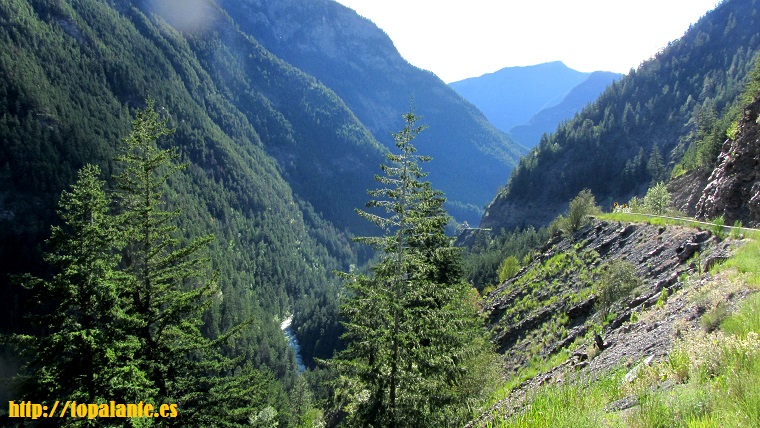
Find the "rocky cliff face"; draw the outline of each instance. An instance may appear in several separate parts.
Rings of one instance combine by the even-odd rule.
[[[675,209],[692,217],[696,217],[696,206],[699,201],[708,182],[710,171],[701,169],[695,169],[673,179],[667,184],[667,188],[672,197],[672,204]]]
[[[760,98],[745,109],[736,139],[726,141],[718,160],[718,164],[711,174],[706,187],[696,207],[697,217],[707,219],[723,215],[727,225],[739,220],[746,226],[757,227],[760,223]]]

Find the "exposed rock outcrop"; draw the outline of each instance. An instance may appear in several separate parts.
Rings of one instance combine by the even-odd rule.
[[[672,180],[667,184],[667,188],[672,197],[672,204],[675,209],[692,217],[696,215],[696,206],[699,201],[708,182],[710,171],[701,169],[695,169],[684,174]]]
[[[635,372],[637,366],[663,360],[667,357],[679,337],[704,327],[700,321],[704,313],[720,304],[734,309],[749,292],[748,288],[706,272],[706,265],[728,258],[738,241],[720,240],[707,231],[686,227],[663,226],[597,221],[569,238],[546,245],[532,263],[489,295],[484,309],[490,316],[495,340],[504,352],[506,369],[516,370],[527,363],[527,359],[520,357],[521,353],[545,357],[567,347],[569,356],[565,361],[524,381],[501,400],[470,423],[467,427],[484,427],[523,411],[533,393],[543,385],[591,381],[621,366]],[[599,322],[594,317],[594,295],[583,292],[589,287],[588,274],[596,267],[614,259],[624,259],[632,263],[644,284],[616,306],[617,316],[607,324],[600,334],[594,334],[590,324]],[[510,308],[524,304],[525,296],[540,297],[548,288],[554,296],[552,305],[540,305],[514,316]],[[544,329],[538,334],[543,322],[552,319],[550,308],[565,319],[566,333],[553,337],[550,330]],[[620,411],[637,404],[636,397],[627,397],[608,406],[608,412]],[[586,296],[578,304],[568,304],[573,293]],[[540,282],[533,290],[526,284]],[[529,277],[529,281],[520,281],[519,277]],[[540,272],[550,273],[541,277]]]
[[[746,226],[754,227],[760,225],[760,98],[745,109],[736,139],[726,141],[718,160],[718,165],[711,174],[704,192],[697,205],[697,218],[709,219],[722,215],[727,225],[739,220]]]
[[[505,355],[506,370],[519,370],[527,361],[525,354],[532,353],[548,356],[573,343],[575,339],[584,337],[589,329],[589,322],[594,314],[593,284],[597,280],[595,272],[598,267],[612,260],[623,259],[633,264],[642,284],[619,311],[620,319],[612,322],[609,328],[616,328],[623,324],[634,310],[654,305],[663,289],[672,290],[681,274],[700,270],[694,259],[699,254],[703,260],[717,251],[717,241],[710,232],[686,227],[671,227],[598,221],[568,238],[545,246],[533,262],[514,277],[506,281],[486,297],[484,312],[488,315],[492,336],[497,346]]]

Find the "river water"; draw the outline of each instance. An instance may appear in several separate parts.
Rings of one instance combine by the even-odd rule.
[[[292,330],[291,326],[292,322],[292,315],[281,323],[281,329],[284,333],[287,339],[289,344],[294,351],[298,367],[299,373],[302,373],[305,369],[300,351],[300,346],[295,335]]]

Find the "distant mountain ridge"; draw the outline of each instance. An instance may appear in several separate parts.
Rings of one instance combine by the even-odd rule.
[[[672,166],[681,160],[691,143],[702,138],[715,122],[715,117],[736,103],[760,49],[760,0],[727,0],[708,13],[687,31],[683,37],[673,42],[635,70],[613,84],[596,100],[531,151],[512,174],[505,189],[499,193],[486,211],[481,227],[509,228],[545,225],[568,208],[568,202],[584,188],[589,188],[603,206],[610,206],[615,201],[625,201],[634,195],[642,195],[652,183],[668,178]]]
[[[534,116],[545,110],[563,104],[562,113],[571,108],[571,113],[563,113],[553,125],[542,125],[539,129],[553,131],[559,122],[569,118],[586,104],[596,98],[604,88],[598,89],[598,82],[608,79],[610,81],[620,75],[608,72],[597,74],[573,70],[560,61],[555,61],[536,65],[504,68],[495,72],[450,83],[449,85],[466,99],[475,104],[496,127],[504,132],[512,132],[514,127],[532,124]],[[520,143],[530,149],[539,141],[526,138],[536,132],[528,130],[519,134],[523,139],[513,136]],[[566,99],[572,91],[576,92],[571,98]],[[555,117],[559,111],[555,111],[549,117]],[[540,124],[547,119],[536,119]],[[579,93],[587,94],[579,97]]]
[[[235,20],[242,30],[252,35],[272,53],[318,79],[338,95],[378,141],[391,148],[393,144],[392,132],[399,130],[400,116],[413,104],[416,113],[422,116],[420,123],[428,126],[415,143],[421,154],[432,156],[433,161],[426,166],[432,184],[445,192],[451,213],[460,220],[478,224],[484,206],[503,183],[503,172],[514,167],[525,150],[492,125],[475,106],[465,100],[433,74],[413,66],[401,57],[389,37],[366,18],[332,0],[226,0],[219,3]]]

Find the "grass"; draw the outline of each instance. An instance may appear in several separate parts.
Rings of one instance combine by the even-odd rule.
[[[737,272],[741,275],[743,280],[750,286],[756,289],[760,289],[760,240],[752,239],[746,242],[737,250],[736,254],[725,262],[715,268],[715,272],[721,272],[730,269],[735,268]]]
[[[712,333],[698,331],[688,335],[677,344],[666,360],[644,368],[632,383],[621,381],[627,370],[622,368],[591,383],[548,384],[538,390],[529,400],[530,404],[512,418],[492,421],[488,427],[695,427],[760,427],[760,305],[760,292],[749,295],[736,313],[729,314],[726,307],[715,308],[703,321],[705,330],[717,329]],[[760,242],[751,240],[743,245],[733,257],[720,266],[719,270],[734,269],[742,281],[760,290]],[[638,405],[623,412],[606,412],[605,407],[616,400],[631,396],[636,397]],[[552,360],[531,368],[529,374],[533,376],[551,368]],[[675,385],[669,388],[660,388],[668,379]]]
[[[754,293],[743,302],[741,310],[734,314],[724,319],[721,324],[721,329],[727,333],[731,334],[743,339],[746,339],[748,333],[753,332],[760,333],[760,293]]]
[[[566,348],[546,359],[536,357],[532,358],[526,366],[522,369],[506,383],[495,391],[488,402],[486,407],[490,407],[497,402],[508,397],[511,391],[516,388],[525,381],[530,379],[541,373],[547,372],[553,368],[558,366],[568,360],[570,356],[570,351]]]
[[[505,428],[520,427],[579,427],[624,426],[619,423],[619,418],[604,411],[604,404],[621,398],[618,386],[626,371],[618,371],[589,385],[577,384],[566,384],[542,389],[532,398],[530,406],[523,412],[508,420],[495,421],[486,426],[494,428],[501,427]]]
[[[653,217],[649,215],[634,213],[613,212],[596,215],[596,218],[607,221],[614,221],[634,223],[647,223],[652,225],[661,226],[669,225],[672,226],[682,226],[691,227],[704,230],[709,230],[714,232],[720,230],[719,236],[725,237],[724,226],[722,223],[722,218],[716,219],[712,222],[702,222],[694,219]],[[738,237],[742,235],[747,238],[751,238],[756,240],[760,240],[760,230],[743,228],[740,223],[729,229],[731,237]]]
[[[627,370],[618,370],[590,384],[565,384],[542,387],[530,400],[530,404],[520,413],[507,420],[497,420],[486,426],[493,427],[685,427],[760,427],[760,356],[760,339],[756,331],[760,326],[760,294],[755,294],[738,313],[727,318],[723,324],[723,331],[712,335],[700,334],[685,339],[671,354],[669,360],[644,368],[634,382],[628,383],[622,380]],[[635,396],[639,404],[626,412],[607,412],[604,407],[626,396]],[[669,389],[658,388],[667,379],[678,383]]]
[[[630,213],[617,212],[613,213],[606,213],[595,216],[600,220],[636,223],[646,223],[658,226],[670,225],[675,226],[685,226],[700,227],[704,228],[704,225],[699,224],[696,220],[680,219],[676,220],[676,219],[656,217],[651,217],[647,215],[635,213]]]

